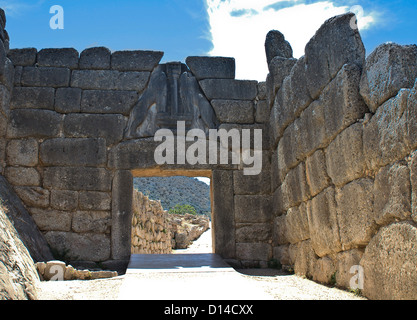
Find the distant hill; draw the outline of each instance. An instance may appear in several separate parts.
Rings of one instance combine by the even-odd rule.
[[[146,195],[153,200],[160,200],[164,210],[168,210],[179,204],[183,205],[188,204],[192,206],[196,209],[198,214],[205,214],[210,216],[211,212],[210,197],[210,186],[203,182],[195,178],[178,176],[176,177],[161,177],[139,178],[134,178],[134,188]]]

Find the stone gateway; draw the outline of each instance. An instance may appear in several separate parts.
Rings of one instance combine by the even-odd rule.
[[[107,48],[90,48],[80,53],[73,49],[10,49],[4,13],[0,13],[0,171],[23,203],[38,228],[38,233],[54,252],[72,262],[97,263],[114,270],[126,268],[131,252],[133,177],[185,175],[211,177],[212,223],[214,235],[214,251],[235,267],[267,267],[272,260],[316,281],[348,288],[353,276],[350,271],[353,266],[361,266],[364,272],[363,295],[377,299],[417,298],[416,268],[417,200],[417,45],[383,44],[367,57],[358,29],[350,27],[354,14],[340,15],[327,20],[308,43],[303,57],[294,60],[290,45],[279,31],[269,32],[265,44],[269,73],[265,82],[235,80],[235,59],[218,57],[188,57],[185,64],[177,62],[160,64],[163,53],[155,51],[120,51],[111,53]],[[242,163],[233,163],[233,149],[227,148],[229,161],[222,163],[155,163],[154,153],[160,143],[153,138],[159,129],[175,129],[178,121],[184,121],[186,130],[200,129],[208,142],[210,129],[262,132],[262,142],[255,144],[251,135],[248,154],[252,156],[256,150],[262,154],[262,171],[256,175],[244,175]],[[216,139],[216,150],[220,151],[222,142]],[[194,141],[185,141],[186,148]]]

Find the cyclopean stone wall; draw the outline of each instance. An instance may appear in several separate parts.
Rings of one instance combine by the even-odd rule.
[[[163,53],[150,51],[127,51],[111,52],[105,48],[91,48],[79,53],[73,49],[17,49],[8,51],[8,36],[0,34],[5,50],[0,50],[1,67],[0,160],[2,172],[20,197],[53,250],[70,260],[100,262],[109,268],[126,264],[130,256],[131,244],[133,176],[166,176],[173,175],[206,176],[211,178],[214,239],[214,251],[234,265],[265,267],[272,258],[317,281],[328,283],[335,280],[341,287],[350,287],[351,267],[358,265],[364,269],[364,294],[371,298],[416,298],[416,214],[416,132],[417,46],[382,45],[366,58],[360,34],[353,28],[354,14],[347,14],[327,20],[306,46],[305,57],[292,59],[292,49],[279,32],[269,32],[266,42],[267,60],[270,72],[265,82],[235,80],[235,59],[215,57],[188,57],[184,63],[159,64]],[[161,144],[152,138],[159,128],[175,129],[177,120],[184,121],[186,129],[197,128],[207,133],[212,129],[262,129],[263,170],[260,175],[244,176],[241,164],[155,164],[154,151]]]
[[[270,120],[272,139],[272,181],[274,220],[274,257],[284,265],[292,265],[296,273],[308,276],[317,281],[329,283],[335,280],[337,285],[348,288],[355,273],[350,267],[357,265],[363,267],[363,294],[372,299],[415,299],[417,295],[416,197],[417,99],[417,46],[381,45],[365,59],[365,50],[358,32],[350,27],[351,15],[342,15],[327,21],[305,47],[305,56],[297,60],[280,57],[274,58],[269,66],[268,90],[272,92],[269,101],[271,108]]]

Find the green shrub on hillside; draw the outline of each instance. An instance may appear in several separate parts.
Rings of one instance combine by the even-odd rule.
[[[184,205],[178,204],[174,206],[176,207],[170,209],[169,212],[171,214],[177,214],[184,215],[188,213],[188,214],[197,215],[197,211],[196,210],[193,206],[189,205]]]

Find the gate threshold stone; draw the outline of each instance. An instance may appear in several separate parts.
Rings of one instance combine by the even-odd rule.
[[[215,254],[148,254],[150,255],[142,254],[132,254],[126,274],[145,273],[157,273],[161,272],[164,273],[168,272],[181,273],[216,272],[235,272],[233,268],[226,263],[219,255]]]

